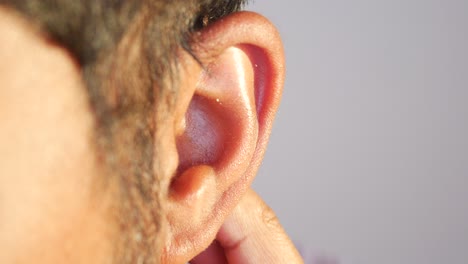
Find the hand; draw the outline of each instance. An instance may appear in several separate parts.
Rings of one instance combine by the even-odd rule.
[[[304,263],[293,244],[283,229],[274,213],[253,190],[249,190],[234,210],[232,214],[226,221],[221,228],[215,240],[210,247],[192,260],[190,264],[256,264],[260,263],[277,264],[285,263],[290,264],[295,264]]]

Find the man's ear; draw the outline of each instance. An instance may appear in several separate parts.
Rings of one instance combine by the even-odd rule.
[[[227,216],[248,188],[256,173],[263,157],[275,114],[280,100],[284,75],[284,62],[282,46],[279,35],[273,25],[260,15],[249,12],[239,12],[222,19],[195,34],[192,50],[198,62],[190,56],[181,56],[182,77],[179,97],[174,122],[174,137],[179,158],[178,168],[170,186],[167,211],[169,230],[163,259],[172,263],[185,263],[209,246]]]

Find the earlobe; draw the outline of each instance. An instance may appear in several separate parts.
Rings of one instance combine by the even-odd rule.
[[[179,166],[170,186],[167,216],[170,228],[167,246],[165,250],[165,258],[179,261],[185,263],[209,245],[215,237],[217,231],[229,213],[243,194],[255,175],[264,153],[273,118],[279,103],[283,77],[283,59],[281,43],[273,26],[265,19],[257,14],[241,12],[217,22],[196,36],[193,50],[203,65],[199,70],[186,69],[187,75],[197,75],[197,78],[189,78],[197,81],[184,83],[184,87],[180,87],[184,103],[180,107],[179,112],[183,113],[175,123],[179,128],[175,137],[179,159]]]

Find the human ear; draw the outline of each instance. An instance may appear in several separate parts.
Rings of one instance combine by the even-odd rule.
[[[248,188],[256,173],[263,157],[275,114],[280,100],[284,75],[284,62],[282,46],[279,35],[273,25],[260,15],[249,12],[239,12],[220,20],[199,32],[195,33],[192,52],[201,64],[194,63],[188,56],[182,58],[183,78],[174,121],[174,139],[176,143],[179,160],[177,171],[170,185],[167,210],[167,218],[169,226],[162,262],[185,263],[209,246],[227,216]]]

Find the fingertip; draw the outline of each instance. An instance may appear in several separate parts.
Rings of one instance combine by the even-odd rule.
[[[224,249],[224,253],[228,263],[240,263],[244,264],[255,263],[286,263],[290,264],[303,263],[303,261],[294,245],[282,227],[278,219],[272,209],[253,191],[249,190],[231,215],[223,225],[217,236],[217,240]]]

